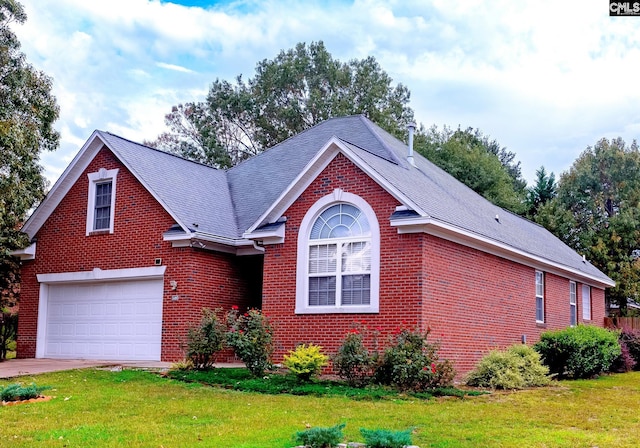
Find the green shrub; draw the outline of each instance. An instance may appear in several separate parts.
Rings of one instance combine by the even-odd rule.
[[[287,368],[301,380],[305,381],[309,381],[311,377],[320,373],[323,367],[328,364],[328,357],[321,352],[322,347],[312,344],[307,345],[303,344],[298,346],[295,350],[290,351],[289,354],[284,356],[283,365]]]
[[[42,391],[52,388],[48,386],[38,386],[34,383],[27,386],[23,386],[18,383],[11,384],[0,390],[0,401],[15,401],[26,400],[39,397]]]
[[[272,368],[271,358],[273,347],[272,329],[269,320],[258,310],[252,309],[243,314],[239,313],[236,306],[227,314],[227,324],[229,328],[227,335],[227,342],[234,350],[237,356],[241,359],[252,374],[257,377],[263,376],[265,371]]]
[[[369,430],[362,428],[360,431],[365,440],[366,448],[404,448],[404,447],[412,444],[411,435],[412,430],[410,429],[403,431],[393,431],[381,429]]]
[[[519,389],[527,387],[542,386],[549,383],[548,368],[541,363],[540,355],[532,348],[526,345],[519,344],[511,347],[504,351],[493,351],[482,358],[478,365],[467,377],[467,384],[476,387],[488,387],[494,389]]]
[[[427,334],[416,330],[403,329],[391,338],[390,345],[384,352],[375,371],[374,378],[376,382],[392,386],[402,390],[408,390],[419,391],[431,388],[448,386],[452,383],[455,376],[455,371],[448,360],[439,362],[437,352],[438,345],[427,343]]]
[[[364,335],[359,329],[352,329],[346,336],[333,359],[333,367],[337,374],[351,386],[356,387],[362,387],[369,383],[373,375],[377,357],[376,355],[369,352],[364,343]]]
[[[204,369],[212,367],[215,361],[216,354],[223,349],[225,340],[226,331],[226,327],[219,319],[216,312],[206,308],[202,310],[202,317],[198,327],[189,329],[187,336],[186,350],[187,349],[186,357],[192,361],[194,369]]]
[[[341,424],[331,427],[316,427],[296,433],[295,438],[297,443],[304,445],[311,448],[334,448],[340,443],[341,443],[344,437],[342,430],[345,426],[345,424]]]
[[[534,345],[535,350],[541,354],[542,362],[549,367],[550,373],[560,378],[590,378],[609,370],[614,360],[621,354],[621,350],[616,333],[599,327],[584,325],[577,326],[555,331],[547,331],[542,334],[539,342]]]

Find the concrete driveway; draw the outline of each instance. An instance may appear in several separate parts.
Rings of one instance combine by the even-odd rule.
[[[167,362],[145,361],[111,361],[89,360],[46,359],[13,359],[0,362],[0,378],[9,378],[28,375],[34,375],[43,373],[86,368],[97,367],[130,368],[140,368],[164,370],[169,368],[172,364]]]

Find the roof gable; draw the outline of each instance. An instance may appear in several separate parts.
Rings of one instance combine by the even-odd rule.
[[[29,218],[23,227],[23,231],[33,238],[38,231],[86,169],[97,154],[104,147],[111,151],[127,169],[163,207],[182,228],[185,232],[194,231],[238,239],[239,231],[236,222],[225,172],[192,162],[173,155],[138,144],[106,132],[95,131],[78,153],[39,206]]]

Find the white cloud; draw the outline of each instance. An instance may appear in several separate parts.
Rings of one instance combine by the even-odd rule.
[[[204,9],[151,0],[23,0],[29,15],[26,25],[16,28],[29,61],[54,78],[54,90],[61,107],[62,146],[56,157],[43,157],[49,178],[61,173],[61,167],[89,135],[93,127],[119,133],[134,140],[153,139],[164,129],[163,118],[173,104],[203,99],[211,82],[218,77],[231,80],[238,74],[251,77],[256,63],[300,42],[323,40],[334,57],[345,60],[373,55],[394,80],[409,86],[418,122],[477,127],[516,153],[529,180],[540,164],[557,173],[568,168],[579,152],[602,137],[620,135],[630,141],[640,130],[640,91],[628,87],[640,73],[640,22],[635,18],[609,18],[607,5],[599,0],[515,2],[509,0],[425,1],[375,0],[333,1],[326,3],[269,0],[216,4]]]

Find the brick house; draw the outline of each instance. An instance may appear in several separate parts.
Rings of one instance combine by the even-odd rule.
[[[23,260],[18,346],[18,357],[175,360],[183,358],[182,344],[188,328],[200,319],[201,308],[261,307],[275,324],[276,360],[298,343],[314,342],[333,354],[346,331],[359,321],[388,334],[403,324],[432,329],[431,339],[441,342],[441,355],[454,361],[459,372],[469,371],[486,351],[520,342],[535,342],[542,331],[584,322],[602,326],[605,310],[604,289],[615,283],[542,227],[491,204],[364,117],[352,116],[328,120],[226,171],[214,169],[96,130],[24,226],[34,244],[18,253]]]

